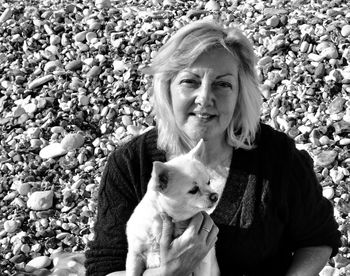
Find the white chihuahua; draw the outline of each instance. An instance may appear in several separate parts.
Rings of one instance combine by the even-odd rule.
[[[202,139],[189,153],[177,157],[169,161],[164,163],[156,161],[153,164],[153,169],[151,178],[148,184],[147,191],[143,198],[135,209],[128,222],[126,230],[128,242],[128,251],[126,263],[126,276],[137,276],[141,275],[145,268],[160,267],[160,260],[159,243],[160,241],[162,220],[159,213],[164,212],[170,216],[174,222],[178,222],[187,220],[199,212],[202,211],[212,212],[216,206],[220,195],[210,187],[210,178],[208,170],[201,161],[204,150],[204,143]],[[215,248],[213,247],[201,263],[194,273],[195,276],[213,276],[220,275],[215,253]]]

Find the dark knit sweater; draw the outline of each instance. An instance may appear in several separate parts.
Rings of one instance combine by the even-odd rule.
[[[219,229],[218,240],[216,244],[217,257],[222,275],[284,275],[291,261],[292,253],[296,249],[309,246],[328,245],[334,249],[331,255],[335,255],[340,245],[340,234],[333,216],[333,208],[330,202],[322,196],[322,190],[314,174],[312,160],[306,152],[297,150],[292,139],[262,123],[257,140],[257,147],[252,150],[234,149],[228,178],[221,200],[211,216]],[[99,191],[98,212],[95,227],[95,238],[86,253],[86,261],[87,275],[105,275],[113,271],[125,270],[125,263],[127,251],[127,242],[125,232],[125,226],[133,210],[145,193],[151,173],[153,160],[166,161],[165,153],[157,148],[157,131],[154,129],[126,143],[111,155],[105,168]]]

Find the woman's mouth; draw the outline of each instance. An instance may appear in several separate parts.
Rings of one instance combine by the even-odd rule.
[[[216,116],[211,114],[205,113],[190,113],[190,115],[195,116],[195,117],[200,119],[203,120],[208,121],[214,118]]]

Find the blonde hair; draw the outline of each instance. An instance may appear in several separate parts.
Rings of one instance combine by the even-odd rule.
[[[192,141],[176,124],[172,108],[172,101],[170,95],[170,83],[172,78],[176,76],[178,72],[188,67],[204,52],[216,47],[223,47],[238,60],[238,73],[239,89],[237,103],[234,112],[233,117],[227,130],[227,142],[234,147],[249,149],[253,147],[256,133],[259,125],[261,102],[261,97],[255,69],[256,60],[252,45],[246,37],[236,28],[225,28],[215,22],[209,21],[197,21],[187,25],[182,28],[163,45],[154,59],[150,67],[144,69],[144,72],[153,76],[152,99],[154,111],[158,128],[158,147],[166,151],[171,154],[177,155],[188,151],[194,146]]]

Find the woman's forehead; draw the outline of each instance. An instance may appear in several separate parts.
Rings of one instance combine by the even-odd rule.
[[[200,76],[204,73],[210,73],[216,76],[224,77],[235,76],[237,75],[239,62],[237,58],[231,53],[227,50],[223,48],[217,48],[206,51],[199,55],[197,59],[190,65],[179,72],[180,73],[190,73],[195,74]]]

